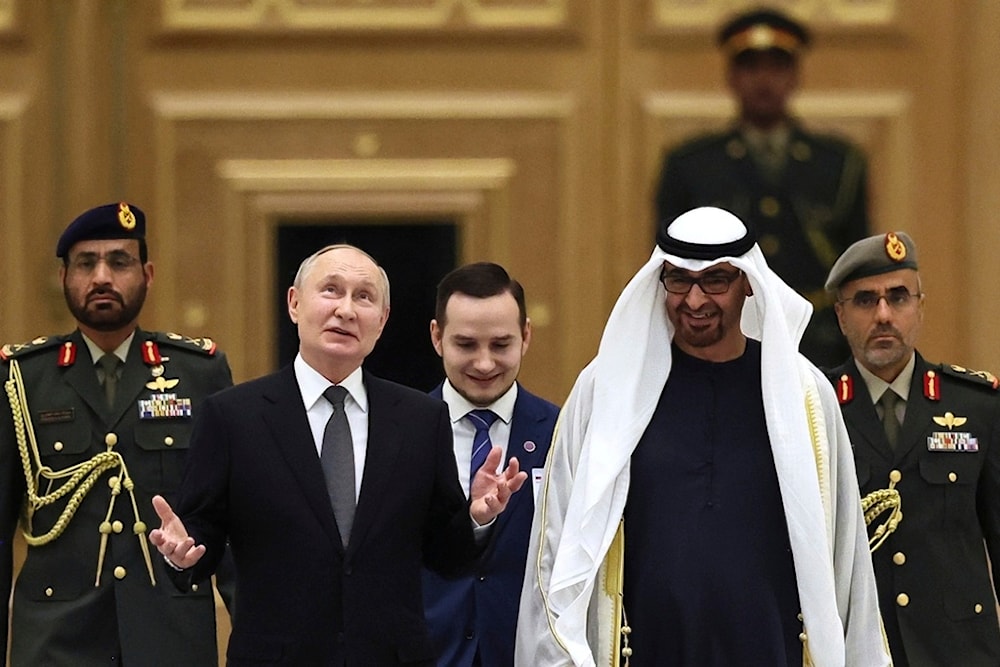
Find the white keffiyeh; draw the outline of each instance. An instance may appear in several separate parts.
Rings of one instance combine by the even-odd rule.
[[[671,367],[670,341],[673,334],[659,277],[664,261],[695,273],[725,261],[746,273],[753,292],[744,305],[741,327],[747,336],[761,341],[762,387],[764,409],[792,547],[809,653],[816,667],[855,665],[867,667],[890,664],[882,635],[875,588],[851,450],[832,388],[819,371],[797,353],[798,342],[811,314],[811,306],[773,273],[756,244],[742,255],[696,260],[667,253],[658,247],[621,293],[605,327],[597,356],[581,373],[560,416],[549,458],[545,490],[537,503],[518,628],[517,665],[603,665],[617,643],[598,573],[623,513],[628,490],[630,457],[651,418]],[[701,207],[682,215],[671,224],[669,234],[678,240],[713,245],[730,244],[748,233],[741,220],[719,209]],[[807,386],[816,404],[811,428],[806,409]],[[814,456],[813,441],[821,442],[824,461]]]

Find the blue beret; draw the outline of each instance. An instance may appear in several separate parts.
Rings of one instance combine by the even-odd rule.
[[[916,245],[905,232],[899,231],[868,237],[858,241],[847,248],[834,264],[829,273],[825,286],[826,290],[831,291],[839,289],[843,284],[862,278],[891,272],[902,269],[918,270]]]
[[[57,241],[56,256],[64,259],[73,245],[78,242],[87,240],[128,239],[144,240],[145,236],[146,220],[142,210],[125,202],[119,202],[90,209],[77,217],[66,229]]]

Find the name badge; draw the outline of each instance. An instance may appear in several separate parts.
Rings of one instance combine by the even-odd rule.
[[[544,484],[545,472],[545,467],[541,468],[533,468],[531,473],[532,479],[533,494],[535,502],[537,503],[541,493]]]

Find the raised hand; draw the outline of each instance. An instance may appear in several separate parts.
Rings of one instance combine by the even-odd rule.
[[[502,448],[494,445],[485,462],[479,469],[471,483],[470,498],[471,496],[470,512],[474,520],[480,525],[487,524],[504,511],[511,495],[519,490],[527,478],[527,473],[520,471],[518,460],[511,457],[508,467],[499,473],[494,472],[500,463],[502,455]]]
[[[155,495],[152,500],[153,507],[162,522],[160,528],[154,529],[150,532],[149,539],[162,555],[166,557],[174,566],[180,569],[187,569],[197,563],[205,553],[206,549],[204,545],[195,545],[194,539],[189,536],[181,520],[174,512],[167,501],[161,495]]]

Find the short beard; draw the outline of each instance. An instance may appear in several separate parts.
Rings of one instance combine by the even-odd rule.
[[[115,293],[121,306],[119,311],[88,309],[86,301],[89,294],[84,296],[81,304],[75,303],[64,281],[64,298],[68,308],[76,320],[81,324],[96,331],[105,332],[113,332],[124,328],[138,318],[143,306],[147,291],[145,283],[140,286],[131,302],[127,301],[121,294]]]

